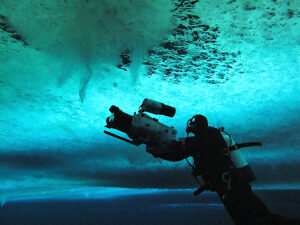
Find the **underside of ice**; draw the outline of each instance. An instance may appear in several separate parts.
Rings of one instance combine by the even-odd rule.
[[[32,1],[22,0],[18,1],[0,0],[0,168],[1,196],[41,195],[61,190],[92,187],[183,188],[196,187],[190,174],[190,170],[184,162],[168,163],[146,154],[144,147],[135,147],[103,134],[105,120],[109,113],[108,109],[113,104],[130,114],[137,111],[144,98],[148,98],[163,102],[176,108],[175,118],[157,117],[160,121],[177,129],[179,137],[185,136],[186,121],[195,114],[206,115],[210,125],[225,128],[238,143],[250,141],[261,141],[264,147],[241,150],[259,178],[255,184],[259,187],[280,187],[299,188],[300,176],[299,146],[300,104],[299,82],[300,22],[300,2],[295,0],[266,0],[252,1],[232,0],[174,1],[160,0],[121,0]]]

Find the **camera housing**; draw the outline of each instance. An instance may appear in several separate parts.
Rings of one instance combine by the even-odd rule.
[[[107,117],[106,122],[107,123],[105,127],[115,129],[120,131],[126,133],[128,137],[133,140],[129,140],[112,133],[105,131],[103,132],[114,137],[135,145],[145,144],[150,145],[154,145],[158,143],[166,143],[176,139],[177,131],[174,127],[170,127],[166,125],[159,122],[158,119],[149,116],[145,112],[172,117],[175,115],[176,110],[175,108],[156,101],[145,98],[141,106],[138,113],[134,113],[132,116],[122,111],[116,106],[112,105],[109,110],[112,113],[111,116]]]

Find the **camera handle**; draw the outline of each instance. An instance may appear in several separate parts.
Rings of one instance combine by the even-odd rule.
[[[127,139],[112,133],[105,130],[104,129],[104,133],[109,135],[113,137],[121,140],[136,146],[138,146],[142,144],[143,143],[132,140]]]

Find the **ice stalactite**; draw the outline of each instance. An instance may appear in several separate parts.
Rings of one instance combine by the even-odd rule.
[[[6,202],[7,201],[6,196],[2,196],[0,197],[1,207],[3,207]]]
[[[34,48],[39,52],[43,52],[60,61],[67,64],[68,69],[58,79],[58,84],[62,84],[71,76],[74,69],[70,69],[70,64],[76,64],[77,67],[81,65],[87,71],[80,83],[79,95],[81,100],[83,100],[88,82],[92,74],[91,70],[95,65],[97,66],[105,64],[113,67],[118,65],[120,61],[120,56],[124,49],[130,49],[134,55],[133,62],[134,64],[131,69],[131,75],[133,80],[137,79],[138,69],[142,64],[143,59],[146,54],[140,54],[141,50],[146,52],[152,47],[158,45],[161,41],[171,29],[171,11],[173,4],[171,1],[130,0],[122,1],[115,0],[111,1],[106,0],[98,1],[94,0],[90,1],[81,0],[73,1],[53,1],[49,2],[39,1],[19,1],[18,4],[10,1],[4,0],[0,12],[1,18],[7,21],[0,24],[0,28],[9,31],[15,38],[20,40],[30,48]],[[89,59],[88,63],[81,59],[84,57]],[[160,7],[163,2],[165,7]],[[53,74],[54,78],[59,75]]]
[[[90,66],[88,65],[85,66],[85,71],[82,75],[82,76],[80,84],[79,96],[82,103],[83,103],[86,95],[86,90],[89,82],[92,76],[92,70]]]

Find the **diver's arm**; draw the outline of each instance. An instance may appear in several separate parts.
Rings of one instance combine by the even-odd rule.
[[[185,138],[181,138],[177,141],[173,140],[168,142],[161,143],[157,143],[157,144],[153,146],[147,145],[146,151],[150,153],[155,157],[158,157],[168,161],[179,161],[193,155],[195,150],[200,150],[200,149],[202,145],[200,141],[196,138],[194,137],[189,137]]]
[[[186,145],[186,139],[184,138],[182,138],[178,140],[180,141],[173,140],[167,143],[164,143],[158,144],[154,146],[147,145],[146,150],[147,152],[151,153],[154,157],[158,157],[168,161],[179,161],[186,158],[190,156],[190,154],[187,150]]]
[[[146,150],[147,152],[151,154],[155,157],[157,158],[158,157],[168,161],[179,161],[189,156],[187,152],[185,150],[185,146],[184,148],[185,143],[181,141],[177,141],[173,140],[173,141],[167,144],[161,144],[153,146],[151,146],[147,145]]]

